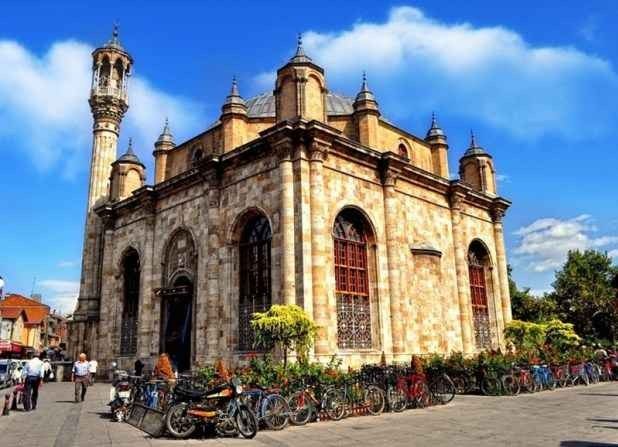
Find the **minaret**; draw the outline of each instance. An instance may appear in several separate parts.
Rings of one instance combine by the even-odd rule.
[[[482,147],[477,144],[474,133],[471,131],[470,145],[459,162],[459,174],[462,181],[468,184],[477,190],[495,196],[497,193],[495,177],[495,170],[492,157]]]
[[[223,105],[220,120],[222,124],[223,136],[223,147],[224,153],[241,145],[246,141],[247,125],[247,108],[245,102],[239,92],[236,78],[234,77],[229,95],[227,96]]]
[[[90,168],[88,200],[82,258],[82,266],[79,297],[74,316],[75,323],[95,321],[99,318],[100,300],[103,247],[103,223],[93,209],[109,200],[110,182],[112,163],[116,160],[118,139],[121,120],[128,108],[127,83],[133,63],[132,58],[120,44],[118,37],[118,27],[114,26],[112,37],[106,44],[98,48],[92,53],[93,61],[93,71],[89,102],[93,116],[93,141]],[[84,334],[85,328],[76,329],[76,338],[72,342],[75,349],[83,350],[94,349],[93,342]]]
[[[432,160],[433,170],[434,174],[438,175],[444,178],[449,178],[448,160],[448,148],[447,137],[437,121],[435,113],[432,113],[432,118],[431,125],[424,140],[431,145]]]
[[[128,108],[127,86],[132,67],[133,61],[131,57],[120,44],[118,37],[118,27],[114,26],[112,37],[104,46],[98,48],[92,53],[93,61],[93,68],[92,85],[89,102],[94,119],[93,132],[93,142],[90,169],[90,175],[88,201],[88,213],[98,203],[107,199],[109,195],[109,182],[111,170],[111,164],[116,160],[117,142],[122,119]]]
[[[153,152],[155,159],[155,184],[163,182],[166,177],[167,156],[169,151],[175,147],[175,143],[170,130],[168,119],[166,117],[164,129],[154,145],[155,149]]]
[[[357,127],[358,139],[361,144],[373,148],[377,148],[378,142],[378,119],[380,115],[379,107],[373,92],[369,89],[366,74],[367,73],[363,72],[362,84],[359,92],[356,97],[353,105],[354,109],[354,116]]]

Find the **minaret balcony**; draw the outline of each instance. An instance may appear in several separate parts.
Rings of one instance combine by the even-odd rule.
[[[112,96],[121,99],[125,101],[128,99],[127,90],[110,86],[98,86],[91,89],[91,96]]]

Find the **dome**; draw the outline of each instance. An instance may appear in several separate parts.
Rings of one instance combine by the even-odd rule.
[[[431,126],[427,133],[426,138],[428,140],[434,138],[439,138],[437,137],[444,138],[446,141],[446,136],[443,130],[439,125],[436,118],[435,113],[432,113],[432,121]]]
[[[476,142],[475,136],[473,132],[471,132],[471,137],[470,144],[469,148],[465,152],[463,157],[474,156],[482,155],[489,156],[490,156],[485,150],[485,149],[478,145]]]
[[[130,137],[128,147],[126,152],[114,162],[114,164],[119,163],[126,163],[137,164],[143,166],[144,166],[141,162],[137,156],[133,151],[132,146],[132,140]]]
[[[156,145],[158,145],[164,143],[169,143],[175,146],[175,144],[173,140],[173,136],[170,131],[168,119],[166,118],[164,129],[158,138],[155,144]]]
[[[118,26],[119,25],[115,24],[113,30],[112,37],[104,46],[104,48],[111,48],[126,52],[126,51],[122,46],[119,41],[118,36]]]
[[[264,118],[276,116],[276,107],[275,98],[272,93],[264,93],[251,98],[246,101],[247,111],[248,117],[253,118]],[[333,93],[327,93],[326,98],[327,115],[349,115],[353,113],[353,102],[352,98]]]

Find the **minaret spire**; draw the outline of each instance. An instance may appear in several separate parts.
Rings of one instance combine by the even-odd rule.
[[[298,35],[297,42],[297,46],[296,51],[294,55],[289,61],[295,63],[312,62],[312,59],[308,56],[306,55],[303,46],[302,35],[300,32]]]

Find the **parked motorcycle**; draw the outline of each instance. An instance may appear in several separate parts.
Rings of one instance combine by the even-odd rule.
[[[169,433],[176,438],[187,438],[199,427],[205,428],[209,426],[213,427],[218,435],[225,436],[241,435],[248,439],[253,438],[258,432],[258,421],[253,413],[240,399],[243,389],[239,379],[233,378],[224,383],[209,390],[198,390],[179,385],[174,390],[174,400],[176,404],[169,408],[166,415],[166,426]]]
[[[113,361],[112,365],[113,371],[112,386],[110,390],[110,400],[108,405],[111,407],[112,417],[113,420],[119,422],[123,422],[126,418],[128,414],[130,405],[131,387],[128,374],[125,370],[118,369],[117,363]]]

